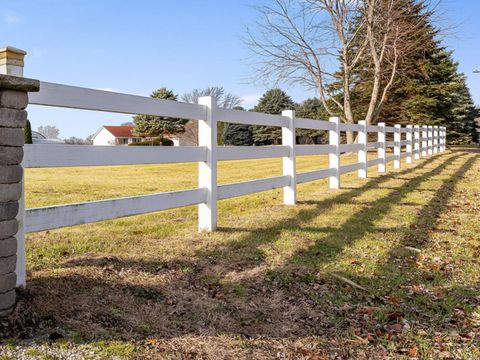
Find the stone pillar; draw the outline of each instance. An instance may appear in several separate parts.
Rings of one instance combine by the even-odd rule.
[[[19,64],[23,64],[23,57],[16,56],[14,62],[9,61],[12,52],[11,48],[0,49],[0,193],[0,317],[10,315],[16,303],[17,269],[17,256],[23,258],[24,254],[17,254],[19,247],[23,248],[23,232],[19,231],[19,213],[20,203],[23,193],[23,171],[21,164],[23,157],[24,135],[24,128],[27,118],[27,113],[24,109],[28,106],[28,92],[39,91],[39,81],[16,76],[2,75],[1,73],[10,73],[21,74],[18,68]],[[14,54],[18,55],[21,50],[15,49]],[[18,241],[22,242],[20,247]]]

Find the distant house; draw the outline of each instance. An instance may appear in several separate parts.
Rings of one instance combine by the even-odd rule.
[[[95,134],[93,138],[93,145],[98,146],[125,146],[130,144],[145,141],[153,139],[151,138],[140,137],[132,134],[134,127],[130,125],[124,126],[102,126]],[[178,137],[176,136],[163,136],[173,141],[174,146],[182,145]]]
[[[93,138],[93,145],[114,146],[127,145],[133,143],[146,140],[141,137],[136,136],[132,134],[133,126],[103,126],[96,132]]]

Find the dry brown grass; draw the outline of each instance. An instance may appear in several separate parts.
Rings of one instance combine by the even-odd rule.
[[[472,358],[479,355],[478,331],[480,324],[479,274],[478,268],[480,220],[479,187],[480,158],[478,154],[454,151],[380,177],[373,171],[370,179],[364,181],[346,175],[343,190],[328,192],[324,181],[301,185],[299,206],[293,207],[281,206],[281,193],[276,191],[220,202],[220,230],[212,234],[196,232],[195,208],[189,208],[36,234],[28,237],[29,279],[15,318],[3,331],[12,344],[28,347],[21,339],[30,338],[54,347],[47,337],[55,330],[65,335],[62,346],[91,350],[94,358],[251,359],[297,359],[442,357]],[[165,168],[143,167],[128,174],[122,169],[99,168],[91,183],[84,169],[73,169],[74,175],[68,176],[69,170],[36,170],[30,173],[29,203],[34,205],[83,200],[154,191]],[[224,165],[222,177],[224,182],[274,175],[280,165],[276,161],[264,161],[260,169],[243,165],[252,173]],[[173,175],[162,190],[191,185],[184,167],[172,167]],[[341,275],[368,289],[363,291],[332,277],[332,273]],[[324,160],[311,157],[299,165],[304,169],[315,168]],[[61,193],[74,188],[79,190],[66,201]],[[106,178],[125,187],[108,186],[99,180]],[[53,189],[52,177],[61,189]]]

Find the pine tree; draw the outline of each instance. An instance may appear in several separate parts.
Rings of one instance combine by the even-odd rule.
[[[223,130],[222,135],[222,143],[226,145],[243,146],[249,146],[253,145],[253,125],[238,124],[230,123],[226,123]],[[232,109],[236,110],[245,111],[244,107],[237,106]]]
[[[226,145],[245,146],[249,146],[253,145],[253,130],[251,125],[237,124],[229,123],[225,126],[222,138],[223,138],[223,143]]]
[[[451,85],[456,88],[452,94],[452,101],[451,114],[446,118],[447,136],[447,142],[451,144],[468,144],[476,141],[475,135],[476,123],[475,125],[476,110],[471,95],[467,86],[465,76],[462,74],[456,74]]]
[[[383,121],[388,125],[401,124],[438,125],[447,127],[447,138],[450,143],[461,143],[470,142],[473,130],[474,112],[473,104],[463,74],[458,73],[458,64],[453,61],[451,52],[447,51],[437,39],[439,30],[432,25],[431,14],[423,1],[411,0],[399,0],[398,5],[410,10],[403,21],[409,21],[413,23],[423,22],[423,32],[417,35],[421,41],[421,45],[404,57],[399,65],[397,78],[382,108],[377,117],[377,122]],[[364,79],[353,91],[355,118],[362,119],[365,115],[371,90],[369,78],[371,72],[367,64],[362,64],[354,75]]]
[[[295,110],[296,112],[296,117],[311,119],[328,120],[329,115],[325,110],[321,102],[318,98],[310,98],[298,104]],[[327,140],[328,134],[326,131],[320,130],[302,129],[298,128],[300,129],[296,129],[297,143],[300,144],[314,144],[323,143]]]
[[[253,110],[255,112],[280,115],[283,110],[292,110],[295,108],[295,104],[291,98],[283,91],[277,88],[278,89],[272,89],[263,94],[258,103]],[[281,144],[281,127],[261,126],[253,126],[253,140],[256,145],[262,145]]]
[[[25,144],[31,144],[33,143],[32,136],[31,124],[29,120],[27,120],[24,130],[24,140]]]
[[[422,124],[447,126],[447,142],[458,144],[471,142],[474,125],[474,107],[471,96],[465,81],[465,76],[458,72],[458,64],[453,61],[451,53],[438,45],[427,53],[424,58],[418,61],[421,72],[399,79],[395,90],[384,107],[380,117],[391,126],[395,123],[406,124]]]
[[[164,135],[171,134],[181,133],[185,131],[185,125],[189,120],[173,118],[148,115],[138,115],[133,117],[134,125],[133,133],[138,136],[143,137],[159,137],[163,138]],[[165,88],[161,88],[151,93],[150,97],[158,99],[171,100],[177,101],[177,96],[172,91]]]

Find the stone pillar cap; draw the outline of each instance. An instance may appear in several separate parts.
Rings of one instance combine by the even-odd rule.
[[[23,75],[24,60],[26,53],[25,51],[12,47],[8,46],[0,49],[0,73],[4,74],[17,76],[22,77]]]
[[[7,53],[13,53],[22,55],[26,55],[27,53],[24,51],[20,49],[13,47],[9,46],[5,46],[7,47],[0,48],[0,53],[6,52]]]

